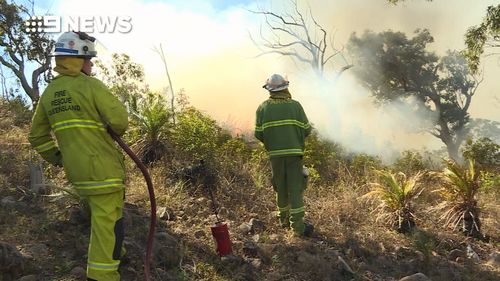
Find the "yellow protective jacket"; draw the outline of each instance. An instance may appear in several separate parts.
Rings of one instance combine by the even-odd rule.
[[[42,94],[34,115],[29,140],[34,149],[46,160],[55,165],[63,165],[67,177],[80,195],[90,195],[110,193],[123,189],[125,176],[124,157],[106,130],[106,126],[110,126],[117,134],[122,135],[128,126],[128,118],[125,106],[115,97],[111,93],[105,85],[97,79],[80,73],[75,75],[60,75],[53,80]],[[53,138],[54,134],[57,144]]]

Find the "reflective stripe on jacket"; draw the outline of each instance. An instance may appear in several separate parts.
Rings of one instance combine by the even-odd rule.
[[[67,177],[81,195],[100,194],[113,192],[123,188],[125,176],[124,157],[106,130],[106,126],[110,126],[117,134],[122,135],[128,126],[128,120],[126,108],[109,90],[104,84],[95,78],[82,74],[75,76],[61,75],[56,77],[48,86],[42,95],[35,112],[29,137],[30,142],[34,148],[44,159],[53,164],[64,166]],[[55,137],[57,144],[52,137],[52,132]]]
[[[270,98],[259,106],[256,112],[256,116],[255,137],[264,143],[266,149],[270,157],[274,157],[298,155],[304,155],[305,138],[310,134],[312,128],[302,107],[299,102],[289,98]]]

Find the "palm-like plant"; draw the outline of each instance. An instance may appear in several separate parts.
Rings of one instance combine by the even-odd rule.
[[[424,190],[420,183],[423,173],[419,172],[408,178],[404,173],[400,172],[395,174],[389,171],[374,170],[379,177],[379,182],[368,184],[374,188],[369,192],[362,196],[362,198],[376,198],[381,200],[381,204],[374,210],[378,212],[377,221],[381,219],[391,224],[398,232],[405,233],[409,232],[415,225],[412,203],[421,193]]]
[[[170,111],[167,106],[165,100],[158,94],[150,93],[140,101],[137,111],[132,111],[137,133],[136,137],[138,138],[134,144],[134,148],[143,162],[147,164],[160,159],[164,154],[166,152],[167,146],[164,141],[166,132],[169,127]]]
[[[476,196],[482,185],[480,173],[476,167],[474,159],[468,159],[468,166],[462,166],[452,161],[446,161],[446,167],[443,172],[436,174],[442,182],[444,188],[437,190],[444,199],[444,202],[437,207],[438,210],[445,210],[441,218],[445,221],[446,226],[451,225],[455,231],[460,224],[462,230],[466,235],[481,238],[481,224],[479,216],[480,210],[477,203]]]

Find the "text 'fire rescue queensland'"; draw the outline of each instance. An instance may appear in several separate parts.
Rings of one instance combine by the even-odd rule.
[[[49,16],[33,16],[25,20],[26,32],[35,32],[56,33],[72,31],[77,31],[89,33],[99,32],[100,33],[112,33],[116,32],[123,33],[129,33],[132,29],[131,16]]]

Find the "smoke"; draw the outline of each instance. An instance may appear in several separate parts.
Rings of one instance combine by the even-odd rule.
[[[292,78],[290,89],[294,98],[301,102],[311,122],[321,135],[342,145],[350,151],[354,152],[380,156],[383,160],[390,161],[399,156],[401,151],[434,146],[439,143],[436,138],[425,132],[423,128],[429,128],[438,118],[421,103],[413,98],[397,100],[387,104],[376,106],[375,101],[371,96],[368,90],[361,86],[351,74],[346,72],[336,83],[323,79],[311,73],[299,74]]]

